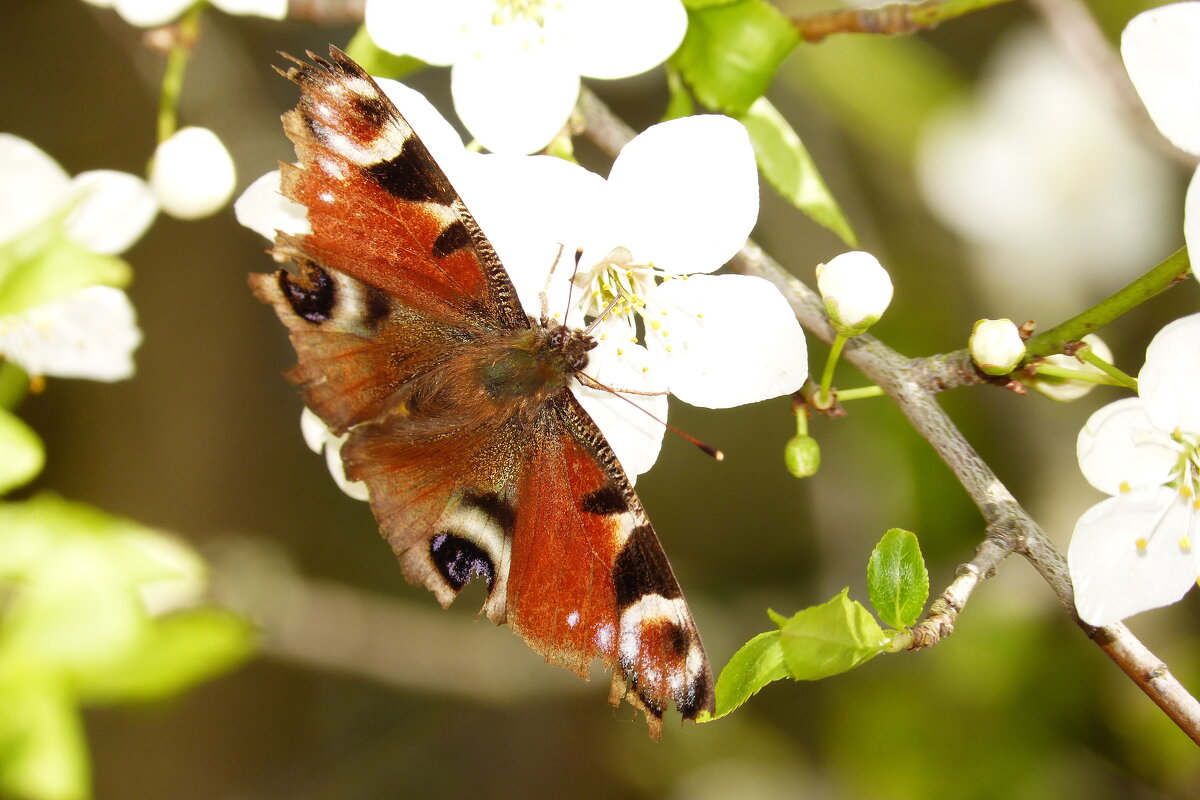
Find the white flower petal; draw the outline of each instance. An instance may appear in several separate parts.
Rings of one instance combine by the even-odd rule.
[[[72,180],[72,188],[78,198],[66,221],[67,233],[77,242],[93,252],[114,255],[123,252],[142,236],[157,215],[158,205],[145,180],[128,173],[108,170],[98,170],[80,173]]]
[[[70,179],[66,172],[47,154],[31,142],[11,134],[0,133],[0,243],[9,241],[62,206],[70,195]]]
[[[273,242],[277,231],[296,234],[307,234],[311,232],[305,207],[283,196],[280,189],[280,170],[274,170],[263,175],[250,184],[233,205],[237,222]]]
[[[453,183],[456,177],[455,172],[464,155],[462,138],[455,129],[421,93],[395,80],[376,77],[376,82],[394,104]]]
[[[1110,498],[1089,509],[1078,521],[1069,546],[1068,559],[1078,613],[1083,620],[1094,625],[1109,625],[1139,612],[1177,602],[1196,583],[1197,573],[1193,552],[1195,515],[1177,493],[1167,488],[1159,488]]]
[[[787,301],[772,284],[760,278],[737,275],[695,275],[682,280],[667,281],[656,290],[653,300],[670,309],[658,334],[669,333],[661,341],[672,348],[664,354],[671,393],[693,405],[712,408],[726,408],[791,393],[799,389],[808,374],[806,346],[803,333]]]
[[[473,29],[490,24],[490,13],[496,6],[492,0],[375,0],[367,0],[364,23],[371,38],[378,46],[392,53],[411,55],[431,64],[446,66],[465,56]]]
[[[176,19],[189,7],[193,4],[194,0],[115,0],[113,5],[118,13],[130,24],[143,27],[154,27],[163,25]]]
[[[451,75],[451,89],[457,113],[471,134],[486,148],[497,153],[531,153],[544,148],[565,124],[578,98],[580,77],[566,68],[558,50],[546,47],[532,47],[528,49],[512,49],[497,40],[487,51],[455,63]]]
[[[573,387],[574,394],[599,427],[632,482],[636,476],[649,470],[656,460],[662,444],[668,410],[666,394],[645,395],[625,394],[619,397],[577,382]],[[615,390],[659,391],[662,387],[654,385],[650,355],[639,344],[621,347],[622,355],[618,356],[615,347],[602,346],[591,352],[586,374]],[[639,410],[635,405],[650,412],[653,417]]]
[[[1168,435],[1157,428],[1146,414],[1141,398],[1125,398],[1104,406],[1093,414],[1080,432],[1077,441],[1077,455],[1081,471],[1091,485],[1107,494],[1116,495],[1125,490],[1161,486],[1170,476],[1177,460],[1177,450],[1170,446]]]
[[[1200,65],[1200,2],[1183,2],[1163,6],[1140,13],[1128,23],[1122,35],[1121,51],[1129,76],[1155,123],[1166,138],[1183,150],[1200,155]]]
[[[1168,324],[1155,335],[1147,349],[1146,361],[1138,377],[1139,394],[1144,404],[1146,414],[1160,430],[1169,433],[1177,428],[1186,433],[1200,433],[1200,314],[1193,314]]]
[[[553,266],[553,280],[548,292],[548,310],[552,318],[562,322],[566,314],[569,283],[574,267],[575,251],[594,215],[593,209],[605,190],[605,180],[585,169],[562,159],[545,156],[474,155],[455,185],[464,201],[491,242],[513,281],[526,312],[534,316],[541,315],[540,296]],[[577,325],[582,321],[574,317],[570,320]]]
[[[547,35],[560,34],[570,43],[572,62],[582,75],[598,78],[620,78],[642,73],[665,61],[678,47],[687,29],[687,15],[681,0],[574,0],[563,7],[563,12],[556,21],[562,25],[561,31],[548,28]]]
[[[94,379],[101,381],[114,381],[132,377],[134,370],[132,354],[143,338],[137,326],[134,309],[124,291],[104,286],[92,286],[77,291],[59,300],[44,304],[15,315],[0,318],[0,353],[32,375]]]
[[[179,130],[157,146],[151,170],[150,184],[164,211],[177,218],[186,220],[197,219],[213,214],[227,203],[234,189],[236,177],[233,161],[220,139],[210,130],[197,127],[188,127]]]
[[[288,7],[288,0],[211,0],[215,5],[227,14],[238,15],[254,15],[279,20],[286,18]]]
[[[656,124],[640,134],[622,150],[609,175],[608,229],[619,235],[619,241],[594,243],[605,252],[618,245],[626,246],[638,261],[653,261],[657,267],[676,274],[714,271],[730,259],[746,242],[758,215],[758,179],[752,147],[742,124],[721,115],[702,115]]]
[[[1200,167],[1191,178],[1185,200],[1184,215],[1184,238],[1189,254],[1200,254]],[[1193,265],[1192,274],[1195,279],[1200,280],[1200,269]],[[1200,255],[1196,255],[1196,260],[1200,262]]]

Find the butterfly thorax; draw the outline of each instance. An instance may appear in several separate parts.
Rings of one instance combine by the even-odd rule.
[[[493,401],[502,404],[534,399],[540,401],[567,388],[574,376],[588,366],[588,352],[596,346],[597,342],[581,330],[568,328],[554,321],[543,324],[534,324],[527,330],[514,331],[511,337],[490,344],[479,366],[479,376],[484,393]]]

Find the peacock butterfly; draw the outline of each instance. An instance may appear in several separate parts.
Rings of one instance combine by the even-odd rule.
[[[475,577],[488,585],[483,611],[496,624],[508,622],[536,652],[584,677],[597,657],[613,672],[610,703],[625,699],[645,713],[652,737],[659,737],[664,710],[671,701],[686,720],[714,709],[712,673],[692,617],[660,543],[615,453],[571,391],[595,343],[586,332],[527,315],[494,249],[426,147],[371,77],[342,51],[331,46],[329,60],[313,54],[282,72],[302,90],[299,105],[283,116],[284,129],[295,145],[298,164],[282,164],[282,193],[306,207],[310,234],[277,233],[273,256],[287,268],[250,277],[253,291],[286,325],[299,362],[286,375],[334,434],[350,434],[341,452],[347,479],[365,483],[374,515],[410,582],[428,587],[444,607]]]

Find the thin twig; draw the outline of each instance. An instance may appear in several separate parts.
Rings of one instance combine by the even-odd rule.
[[[1066,561],[937,403],[935,393],[928,387],[927,362],[905,358],[869,334],[851,340],[843,356],[891,396],[921,436],[926,439],[950,469],[980,511],[990,533],[974,563],[977,576],[959,576],[949,589],[948,607],[960,609],[976,583],[987,576],[1008,550],[1024,555],[1051,588],[1069,615],[1134,682],[1190,737],[1200,745],[1200,702],[1190,695],[1165,666],[1120,623],[1099,630],[1078,619]],[[828,343],[835,335],[825,316],[824,305],[818,294],[786,271],[751,241],[730,263],[740,273],[759,276],[779,287],[804,329]],[[613,158],[633,136],[633,131],[586,89],[580,102],[589,137]]]
[[[1005,0],[927,0],[917,3],[893,3],[871,8],[834,10],[792,19],[793,24],[803,39],[810,43],[819,42],[830,35],[838,33],[860,33],[890,35],[907,34],[936,27],[942,22],[1009,1]]]

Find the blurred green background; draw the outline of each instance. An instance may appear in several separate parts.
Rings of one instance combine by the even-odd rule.
[[[609,710],[604,676],[587,683],[545,665],[512,634],[475,618],[478,590],[444,614],[425,591],[406,585],[366,506],[342,495],[298,435],[299,400],[279,374],[294,358],[275,316],[249,296],[245,274],[270,269],[264,240],[236,223],[229,209],[209,220],[186,223],[162,217],[126,257],[136,269],[131,292],[145,336],[134,381],[111,385],[57,379],[19,410],[47,441],[48,467],[32,490],[47,489],[185,536],[213,561],[218,597],[258,614],[265,627],[263,656],[242,669],[168,703],[94,710],[87,716],[97,798],[217,798],[568,797],[1147,798],[1200,796],[1195,748],[1072,624],[1028,565],[1013,558],[971,600],[953,637],[928,652],[879,657],[853,673],[813,684],[773,684],[732,717],[704,726],[667,725],[657,745],[627,709]],[[886,399],[855,402],[847,419],[812,424],[825,458],[817,477],[798,483],[782,469],[782,446],[794,429],[786,397],[750,407],[712,412],[673,403],[671,422],[727,452],[719,465],[669,436],[658,464],[637,486],[681,581],[716,669],[748,638],[770,627],[766,607],[785,613],[826,600],[846,585],[865,601],[865,565],[873,544],[891,526],[917,532],[938,594],[982,537],[980,518],[942,465]],[[903,353],[921,355],[960,348],[980,316],[1059,321],[1040,281],[1013,273],[1014,299],[998,299],[969,267],[971,246],[934,219],[918,188],[912,157],[930,114],[969,94],[1004,37],[1038,22],[1026,7],[1014,3],[902,40],[841,37],[801,49],[786,62],[769,95],[799,132],[860,236],[892,272],[897,297],[875,332]],[[162,60],[116,15],[73,0],[0,1],[0,129],[30,139],[73,173],[102,167],[143,174],[152,149]],[[229,17],[213,10],[185,80],[180,121],[215,129],[235,155],[241,187],[292,154],[278,117],[296,102],[294,87],[271,72],[278,54],[347,44],[354,29]],[[1077,515],[1101,498],[1077,473],[1073,440],[1089,412],[1120,395],[1105,388],[1072,405],[975,387],[942,398],[957,423],[1064,551]],[[803,280],[845,246],[764,188],[758,242]],[[1195,597],[1134,619],[1131,626],[1190,688],[1200,686]],[[1188,284],[1119,321],[1106,336],[1123,368],[1136,372],[1150,336],[1166,322],[1196,309],[1196,287]],[[636,128],[655,122],[666,100],[661,71],[637,79],[591,86]],[[1166,239],[1144,246],[1117,274],[1076,276],[1084,302],[1101,298],[1181,246],[1179,219],[1165,220]],[[1113,40],[1129,17],[1154,3],[1098,0],[1091,6]],[[447,72],[429,69],[409,80],[449,115]],[[1181,210],[1184,173],[1167,166],[1167,207]],[[777,4],[791,14],[823,10],[815,1]],[[810,338],[812,363],[818,369],[827,350]],[[847,368],[840,385],[863,383]]]

